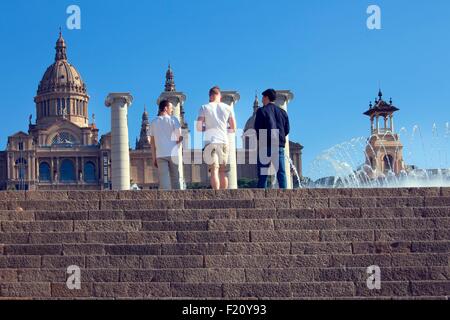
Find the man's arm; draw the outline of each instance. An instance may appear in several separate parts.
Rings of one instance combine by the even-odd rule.
[[[199,116],[197,119],[196,124],[196,128],[198,132],[202,132],[205,131],[204,125],[205,121],[205,118],[203,116]]]

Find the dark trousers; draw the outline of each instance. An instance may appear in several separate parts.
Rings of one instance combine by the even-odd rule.
[[[287,187],[286,169],[285,164],[285,149],[280,147],[278,150],[278,165],[277,176],[278,184],[280,189],[286,189]],[[262,174],[261,169],[265,168],[269,168],[270,164],[262,164],[260,160],[259,153],[258,151],[258,160],[257,164],[258,176],[258,183],[257,187],[259,188],[266,189],[267,187],[268,175]],[[268,149],[266,154],[270,157],[272,153],[272,150]]]

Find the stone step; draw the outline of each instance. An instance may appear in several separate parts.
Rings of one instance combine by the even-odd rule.
[[[5,283],[0,284],[2,296],[12,297],[61,298],[81,297],[92,298],[154,298],[158,299],[165,298],[219,298],[232,299],[249,298],[253,299],[274,298],[300,299],[307,298],[339,298],[348,299],[372,297],[394,297],[398,298],[405,297],[445,297],[449,291],[449,282],[443,281],[384,281],[381,290],[369,290],[365,281],[358,282],[342,281],[332,282],[301,282],[281,283],[277,282],[259,283],[217,283],[151,282],[83,282],[80,290],[69,290],[64,282],[39,282]]]
[[[168,269],[111,269],[85,268],[81,269],[84,282],[174,282],[197,283],[266,283],[281,282],[285,283],[300,282],[335,282],[342,281],[355,282],[364,281],[368,278],[367,267],[358,267],[332,268],[272,268],[268,269],[258,268],[218,268],[210,269],[190,268]],[[382,276],[384,281],[390,282],[394,281],[439,281],[450,280],[450,270],[445,267],[384,267]],[[30,268],[28,269],[0,269],[0,280],[4,283],[50,282],[65,282],[67,278],[67,268],[36,269]]]
[[[269,208],[286,209],[317,209],[340,208],[394,208],[423,207],[450,207],[450,196],[426,197],[387,197],[358,197],[348,198],[344,197],[326,198],[292,198],[288,199],[270,198],[261,199],[195,200],[106,200],[60,200],[56,201],[50,200],[10,200],[0,201],[0,210],[27,211],[75,211],[110,210],[137,210],[160,209],[227,209],[258,208],[265,209]]]
[[[189,200],[220,199],[235,199],[288,198],[292,197],[299,198],[317,198],[340,197],[394,197],[417,196],[437,197],[438,196],[450,196],[450,188],[445,187],[441,188],[395,188],[339,189],[311,189],[277,190],[244,189],[234,190],[222,190],[218,191],[210,190],[161,191],[155,190],[127,191],[28,191],[0,191],[0,201],[7,200],[116,200],[121,199],[144,200],[176,200],[185,199]]]
[[[99,231],[110,232],[121,231],[125,232],[154,231],[268,231],[334,230],[416,230],[433,229],[437,230],[450,229],[450,217],[435,217],[433,218],[367,218],[353,219],[347,218],[335,219],[231,219],[197,220],[165,221],[119,220],[49,220],[27,221],[1,221],[0,225],[3,232],[93,232]]]
[[[449,267],[448,253],[403,253],[381,254],[315,254],[311,255],[297,254],[275,255],[181,255],[154,255],[149,245],[145,252],[136,252],[139,247],[129,248],[118,247],[117,255],[92,255],[62,256],[54,251],[48,252],[55,255],[0,255],[0,269],[35,268],[66,268],[71,265],[76,265],[82,268],[104,268],[121,269],[125,268],[138,269],[213,268],[221,268],[261,268],[266,269],[295,268],[366,267],[376,265],[382,268],[397,267]],[[144,249],[144,245],[139,248]]]
[[[450,240],[438,241],[415,241],[393,242],[301,242],[257,243],[240,242],[230,243],[172,243],[168,240],[161,240],[157,242],[141,244],[125,242],[115,244],[95,243],[87,241],[70,241],[62,243],[38,242],[39,238],[28,237],[27,241],[35,241],[31,243],[20,243],[20,241],[8,241],[0,246],[0,254],[4,256],[31,255],[61,255],[66,256],[89,255],[104,255],[108,256],[121,255],[162,255],[166,256],[199,255],[305,255],[359,254],[435,253],[450,253]]]
[[[349,219],[356,221],[370,219],[446,218],[450,217],[450,206],[445,207],[414,207],[392,208],[349,208],[283,209],[269,208],[265,209],[247,208],[213,209],[174,209],[120,210],[105,210],[59,211],[37,210],[26,211],[0,210],[0,221],[56,221],[73,220],[77,221],[100,220],[120,221],[127,220],[140,220],[144,222],[172,222],[226,220],[257,220],[261,219],[284,220],[310,220],[319,219],[323,221],[330,219]]]

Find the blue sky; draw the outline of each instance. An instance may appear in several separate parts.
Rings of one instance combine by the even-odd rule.
[[[304,169],[321,151],[344,141],[369,134],[369,120],[362,114],[376,95],[380,83],[386,99],[392,98],[401,111],[395,116],[396,127],[411,130],[414,125],[419,125],[426,141],[431,134],[434,122],[442,135],[446,124],[450,120],[450,54],[450,4],[449,0],[413,1],[317,0],[313,1],[289,0],[230,0],[226,1],[136,0],[125,1],[111,0],[68,1],[58,0],[0,1],[0,36],[2,43],[0,54],[1,121],[0,130],[0,148],[4,150],[8,136],[20,130],[27,131],[29,113],[35,114],[33,99],[44,71],[53,62],[55,43],[60,25],[67,43],[69,60],[80,72],[91,96],[89,112],[96,114],[96,122],[101,134],[109,132],[109,110],[103,105],[107,93],[115,91],[130,91],[135,99],[129,115],[130,135],[132,143],[139,134],[140,119],[145,103],[151,113],[156,113],[156,100],[163,89],[165,71],[170,60],[174,70],[177,89],[186,93],[188,98],[185,105],[186,116],[191,129],[200,105],[206,102],[208,89],[217,84],[223,89],[240,91],[241,97],[236,110],[239,125],[243,126],[251,113],[255,93],[270,87],[293,90],[295,97],[289,107],[292,130],[291,139],[304,145]],[[66,30],[66,8],[72,4],[81,6],[82,30]],[[380,5],[382,12],[382,30],[368,30],[366,8],[371,4]],[[420,165],[439,166],[430,161],[423,149],[410,160]]]

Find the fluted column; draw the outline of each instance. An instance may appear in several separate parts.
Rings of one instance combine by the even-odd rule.
[[[112,139],[111,150],[112,172],[112,190],[130,190],[130,166],[129,143],[127,117],[128,109],[132,102],[133,98],[129,93],[110,93],[106,99],[105,104],[106,106],[111,108],[111,133]]]
[[[276,90],[277,94],[277,98],[275,104],[277,105],[288,113],[288,105],[294,98],[294,97],[293,93],[289,90]],[[287,183],[287,189],[292,189],[293,187],[293,183],[291,174],[290,161],[289,162],[290,157],[289,136],[286,136],[285,153],[285,163]],[[293,128],[292,123],[291,124],[291,128]]]
[[[231,132],[233,133],[228,133],[229,151],[229,162],[228,160],[230,171],[229,169],[228,175],[229,185],[229,189],[238,189],[237,167],[236,144],[236,132]],[[235,113],[234,108],[236,103],[240,100],[240,94],[236,91],[222,91],[222,102],[226,104],[230,105],[233,110],[233,117]]]

